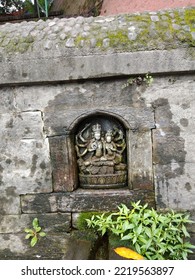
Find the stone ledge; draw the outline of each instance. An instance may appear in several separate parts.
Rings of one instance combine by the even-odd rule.
[[[109,211],[116,210],[118,205],[122,203],[129,205],[131,201],[136,201],[141,200],[142,203],[147,203],[151,206],[155,207],[154,191],[148,190],[131,190],[127,189],[113,190],[85,190],[79,189],[73,192],[56,193],[46,194],[38,194],[34,195],[30,194],[24,195],[21,196],[21,205],[23,213],[40,213],[69,212],[75,212],[98,211]]]
[[[4,85],[9,84],[23,84],[47,82],[60,82],[71,80],[108,77],[112,76],[144,74],[148,72],[155,73],[186,72],[193,71],[195,67],[195,53],[193,49],[195,42],[195,30],[193,25],[193,21],[195,14],[195,8],[189,8],[158,12],[154,14],[148,13],[141,14],[123,15],[108,17],[59,19],[34,22],[23,22],[19,24],[6,24],[1,26],[0,37],[0,68],[4,69],[0,74],[0,84]]]
[[[17,55],[9,59],[9,64],[7,61],[3,62],[0,62],[1,69],[5,69],[0,74],[0,81],[1,85],[40,83],[51,83],[63,82],[71,80],[77,80],[99,78],[127,75],[142,75],[149,72],[153,74],[167,73],[188,72],[194,71],[195,67],[195,59],[194,61],[195,54],[194,49],[181,48],[183,49],[163,50],[141,51],[137,52],[104,54],[99,55],[77,56],[69,56],[68,58],[63,55],[57,57],[41,57],[41,59],[33,57],[24,57],[24,55]]]

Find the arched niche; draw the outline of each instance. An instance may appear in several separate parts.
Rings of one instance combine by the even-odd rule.
[[[128,121],[123,116],[114,113],[110,110],[106,111],[95,110],[91,110],[86,113],[77,111],[74,115],[75,117],[67,121],[66,132],[54,137],[49,138],[51,162],[52,167],[53,185],[54,192],[71,192],[75,190],[84,188],[91,189],[123,188],[127,187],[132,190],[131,177],[131,144],[130,146],[131,130]],[[122,174],[113,176],[113,172],[110,173],[110,177],[106,179],[101,177],[100,173],[97,180],[97,178],[90,179],[94,182],[96,180],[100,183],[94,184],[93,183],[86,185],[82,182],[86,180],[85,176],[79,178],[80,168],[78,161],[79,160],[76,148],[76,136],[84,129],[87,124],[89,124],[88,131],[84,131],[83,136],[85,140],[91,140],[92,126],[100,123],[103,133],[102,138],[110,130],[115,133],[114,143],[118,145],[122,143],[122,141],[116,141],[116,137],[119,137],[119,133],[114,132],[114,127],[121,131],[125,142],[125,148],[122,152],[122,161],[118,161],[121,166],[118,166],[119,170],[118,174],[119,174],[122,168],[122,163],[125,171],[120,173]],[[80,151],[81,154],[84,151]]]
[[[82,188],[95,189],[99,188],[103,189],[112,188],[125,188],[128,184],[128,145],[126,127],[122,120],[113,115],[101,112],[95,112],[86,116],[81,116],[79,119],[75,120],[75,124],[72,128],[72,135],[74,135],[76,161],[77,165],[78,187]]]

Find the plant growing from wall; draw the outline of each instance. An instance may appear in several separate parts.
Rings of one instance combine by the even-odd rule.
[[[144,84],[148,85],[149,87],[153,82],[153,77],[148,73],[144,76],[140,76],[133,78],[129,78],[126,83],[122,85],[122,89],[123,89],[134,84],[139,85],[137,86]]]
[[[193,253],[191,249],[195,247],[187,240],[190,236],[187,230],[186,225],[194,222],[189,219],[189,215],[185,213],[176,213],[172,210],[165,213],[159,213],[153,209],[149,209],[146,203],[143,207],[139,201],[135,203],[131,203],[131,210],[124,204],[118,207],[119,211],[108,215],[104,213],[101,215],[94,215],[89,219],[86,220],[89,228],[95,229],[103,235],[107,232],[116,236],[119,241],[128,241],[128,247],[147,259],[154,260],[176,260],[187,259],[189,253]]]
[[[42,231],[41,232],[42,228],[39,226],[39,222],[37,218],[34,218],[32,222],[32,223],[33,228],[31,229],[27,228],[26,227],[24,231],[28,234],[25,237],[25,239],[30,239],[30,246],[33,247],[37,244],[38,240],[42,237],[45,237],[46,235],[46,233]]]

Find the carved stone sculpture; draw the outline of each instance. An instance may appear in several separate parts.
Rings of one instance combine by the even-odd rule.
[[[84,127],[76,136],[75,143],[75,147],[77,155],[78,160],[79,176],[80,186],[84,188],[92,188],[96,187],[101,188],[105,188],[120,187],[125,186],[126,182],[127,172],[127,167],[124,158],[124,151],[126,147],[125,137],[121,129],[120,129],[115,126],[111,129],[103,130],[101,124],[97,123],[93,124],[87,123]]]

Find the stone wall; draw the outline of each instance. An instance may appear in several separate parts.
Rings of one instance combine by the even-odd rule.
[[[94,251],[99,241],[93,238],[75,237],[78,233],[76,223],[79,213],[83,212],[115,210],[119,204],[138,200],[160,209],[170,208],[181,211],[190,211],[193,220],[195,211],[195,173],[194,140],[195,128],[194,123],[195,95],[195,53],[194,49],[195,35],[195,10],[191,8],[150,13],[110,17],[58,19],[43,21],[2,25],[0,31],[0,118],[1,122],[0,161],[0,259],[81,259],[98,258]],[[128,183],[124,189],[113,189],[87,190],[79,188],[74,150],[74,135],[76,128],[82,120],[90,118],[97,115],[110,116],[121,122],[127,131],[128,161]],[[34,248],[30,248],[28,240],[24,239],[24,228],[29,227],[36,216],[47,234]],[[143,82],[124,87],[129,78],[144,77],[149,71],[155,80],[150,86]],[[191,226],[192,240],[195,236],[195,230]]]

